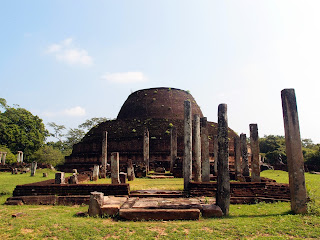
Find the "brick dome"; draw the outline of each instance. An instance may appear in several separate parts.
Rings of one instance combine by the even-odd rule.
[[[135,119],[156,119],[160,118],[165,119],[184,119],[184,100],[190,100],[192,108],[192,115],[198,114],[203,117],[201,110],[197,104],[195,100],[189,92],[180,89],[170,88],[152,88],[150,89],[145,89],[137,91],[131,94],[127,99],[123,105],[119,113],[117,118],[118,120]]]

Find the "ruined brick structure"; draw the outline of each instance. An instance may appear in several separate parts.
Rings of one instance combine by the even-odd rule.
[[[158,166],[162,166],[169,170],[170,166],[170,130],[174,125],[177,130],[177,156],[183,158],[183,132],[184,100],[190,100],[192,108],[192,117],[196,114],[203,118],[201,110],[192,96],[188,91],[172,88],[153,88],[136,91],[130,95],[123,105],[116,119],[106,121],[91,129],[81,141],[73,147],[72,154],[66,158],[66,163],[59,168],[64,171],[71,171],[75,168],[79,170],[86,170],[96,164],[101,165],[102,153],[102,140],[104,131],[108,132],[107,148],[108,156],[108,163],[110,163],[111,156],[111,152],[119,152],[120,158],[120,169],[126,167],[129,158],[135,164],[143,163],[143,135],[145,127],[149,130],[150,138],[150,170]],[[217,135],[217,123],[208,121],[209,145],[210,159],[213,160],[213,135]],[[231,141],[236,134],[233,130],[229,129],[229,137]],[[233,156],[233,144],[230,144],[230,155]],[[213,105],[211,110],[216,111],[216,106]]]

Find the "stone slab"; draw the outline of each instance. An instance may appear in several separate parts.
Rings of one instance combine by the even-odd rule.
[[[120,209],[120,204],[116,204],[110,205],[111,204],[107,205],[103,205],[101,208],[101,213],[102,217],[104,215],[113,216],[117,215]]]
[[[120,217],[127,220],[198,220],[200,216],[200,210],[198,209],[137,209],[131,208],[133,209],[120,209],[119,214]]]
[[[207,218],[214,217],[222,217],[223,214],[221,208],[219,206],[212,204],[206,204],[202,205],[202,216],[205,217],[209,217]]]

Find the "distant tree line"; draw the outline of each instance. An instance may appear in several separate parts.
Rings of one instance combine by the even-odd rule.
[[[24,151],[24,161],[29,162],[34,161],[55,165],[63,163],[64,157],[71,154],[72,146],[80,141],[88,130],[102,122],[106,121],[108,118],[94,118],[87,120],[76,128],[67,129],[64,125],[59,125],[53,122],[48,123],[48,126],[53,129],[50,133],[46,128],[42,119],[37,116],[35,116],[27,110],[16,105],[12,107],[8,105],[4,98],[0,98],[0,109],[5,110],[0,112],[0,151],[7,152],[6,161],[8,163],[12,163],[16,162],[16,158],[15,154],[19,151]],[[48,137],[52,137],[56,140],[47,142],[46,141]]]
[[[267,135],[259,139],[260,151],[261,155],[264,156],[266,162],[272,165],[279,164],[286,164],[287,162],[286,150],[285,141],[285,137],[276,135]],[[320,165],[320,144],[314,144],[311,139],[302,139],[302,151],[305,163],[307,164],[314,165]]]

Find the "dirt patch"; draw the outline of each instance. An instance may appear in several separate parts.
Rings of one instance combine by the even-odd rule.
[[[163,228],[162,228],[154,226],[155,227],[150,228],[152,227],[146,228],[149,230],[157,233],[158,235],[154,238],[157,239],[161,237],[161,236],[165,236],[168,234],[164,231],[167,229]]]
[[[208,232],[212,233],[213,231],[213,230],[207,227],[203,227],[202,230]]]
[[[27,234],[32,233],[35,231],[33,229],[23,228],[20,230],[22,234]]]
[[[111,238],[118,239],[121,237],[109,234],[107,235],[102,239],[110,239]]]

